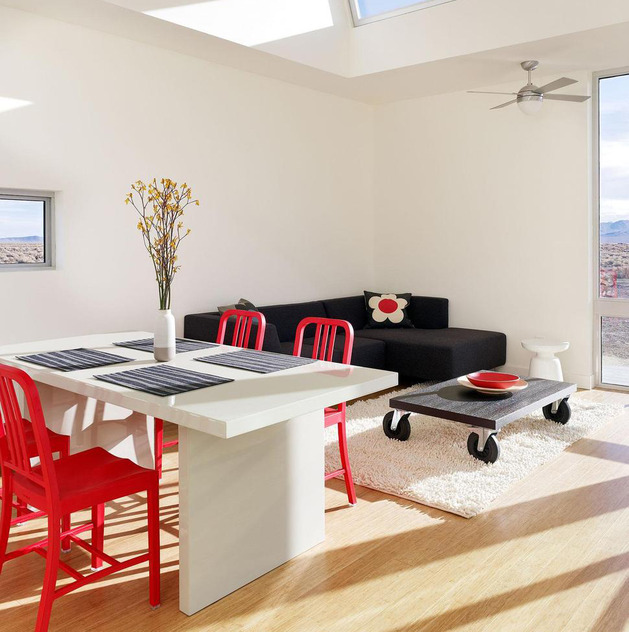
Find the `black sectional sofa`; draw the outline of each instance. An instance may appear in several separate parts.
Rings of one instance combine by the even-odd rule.
[[[356,332],[351,364],[394,371],[403,376],[421,380],[445,380],[482,369],[490,369],[504,364],[506,360],[506,335],[497,332],[448,327],[448,300],[444,298],[413,296],[408,312],[415,328],[395,329],[364,329],[367,322],[364,296],[347,297],[256,308],[266,316],[267,324],[263,349],[270,351],[292,354],[296,327],[303,318],[313,316],[348,320]],[[215,342],[220,318],[218,312],[185,315],[184,337]],[[312,354],[312,339],[305,338],[302,355]],[[337,344],[335,360],[340,361],[341,345]],[[230,339],[228,326],[226,340]]]

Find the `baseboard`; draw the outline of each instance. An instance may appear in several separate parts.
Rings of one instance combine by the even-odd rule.
[[[592,374],[580,374],[564,372],[564,381],[574,383],[580,388],[589,390],[595,387],[595,376]],[[526,376],[528,372],[528,367],[507,365],[500,367],[500,370],[522,376]]]
[[[585,374],[567,374],[565,379],[568,381],[577,383],[578,387],[589,390],[593,389],[596,385],[596,377],[592,374],[587,375]]]

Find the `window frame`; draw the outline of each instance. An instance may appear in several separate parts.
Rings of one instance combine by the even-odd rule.
[[[369,17],[361,18],[359,13],[358,0],[348,0],[354,25],[356,27],[391,18],[439,5],[455,1],[456,0],[431,0],[419,1],[411,5],[385,12]]]
[[[629,318],[629,299],[609,298],[600,296],[600,251],[601,247],[600,234],[600,102],[599,83],[601,79],[611,78],[619,76],[629,75],[629,67],[622,67],[611,70],[592,72],[592,183],[593,255],[592,259],[593,269],[593,352],[594,386],[607,389],[629,392],[629,387],[603,382],[603,372],[602,321],[603,317]]]
[[[51,269],[55,269],[55,241],[54,237],[55,197],[54,192],[48,191],[17,189],[6,189],[0,188],[0,199],[34,201],[40,201],[44,203],[43,237],[44,253],[44,261],[40,263],[0,263],[0,272],[9,271],[17,271]]]

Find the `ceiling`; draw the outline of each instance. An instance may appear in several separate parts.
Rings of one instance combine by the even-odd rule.
[[[539,85],[541,78],[581,70],[592,71],[618,68],[629,64],[629,4],[624,0],[600,0],[566,14],[566,7],[576,5],[569,0],[461,0],[354,28],[346,0],[235,0],[217,0],[193,3],[185,0],[0,0],[3,5],[36,13],[314,89],[373,104],[510,83],[523,84],[525,77],[518,63],[525,59],[538,59],[542,63],[534,78]],[[215,30],[221,14],[225,19],[222,38],[204,31]],[[266,3],[270,9],[262,26],[259,5]],[[248,15],[249,19],[239,31],[237,16]],[[302,9],[309,3],[310,9],[296,12],[288,7],[299,5]],[[495,8],[488,14],[487,6]]]

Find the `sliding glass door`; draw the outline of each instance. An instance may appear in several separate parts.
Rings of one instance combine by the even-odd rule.
[[[598,380],[600,384],[618,387],[629,387],[629,68],[623,73],[599,73],[594,76],[595,110],[595,140],[597,167],[596,185],[598,213],[597,238],[598,290],[595,302],[595,316]]]

